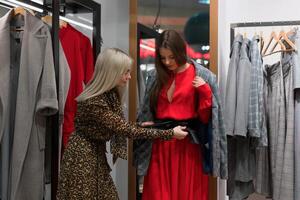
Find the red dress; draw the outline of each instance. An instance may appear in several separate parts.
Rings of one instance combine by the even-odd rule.
[[[142,200],[208,200],[208,176],[204,174],[202,167],[202,156],[200,152],[200,145],[189,142],[191,138],[187,137],[182,140],[172,139],[168,141],[157,139],[153,142],[151,159],[147,174],[144,179],[143,195]],[[207,83],[195,89],[192,84],[195,74],[195,68],[192,64],[184,71],[174,75],[169,82],[168,86],[162,89],[158,98],[156,119],[166,119],[185,120],[197,117],[203,122],[207,123],[211,117],[212,95],[211,89]],[[166,92],[175,78],[175,88],[171,104],[168,100]],[[198,94],[198,102],[196,102],[196,91]],[[198,104],[196,111],[196,104]]]
[[[59,36],[71,73],[70,87],[69,88],[64,111],[63,134],[63,147],[66,147],[69,138],[71,134],[75,129],[74,123],[74,119],[77,109],[77,104],[75,98],[80,95],[84,88],[84,84],[85,86],[91,78],[94,70],[93,58],[93,54],[92,47],[88,38],[74,28],[68,24],[65,28],[60,29]]]

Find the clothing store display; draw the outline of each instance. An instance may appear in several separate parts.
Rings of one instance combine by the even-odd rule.
[[[259,45],[260,39],[256,34],[250,42],[247,38],[243,38],[243,43],[240,49],[240,59],[244,60],[237,65],[238,71],[247,70],[249,65],[251,70],[244,73],[237,73],[237,80],[241,80],[242,84],[237,82],[237,91],[236,96],[241,99],[237,101],[236,107],[229,106],[224,109],[235,109],[237,114],[235,124],[242,128],[228,132],[229,137],[228,142],[228,163],[230,170],[227,185],[227,193],[230,199],[243,199],[256,192],[274,200],[290,200],[297,199],[297,161],[295,154],[298,145],[294,142],[297,138],[296,123],[297,102],[295,90],[295,86],[299,80],[294,74],[299,71],[299,60],[297,59],[298,53],[293,49],[286,51],[282,49],[277,52],[282,54],[279,62],[269,65],[270,64],[263,65],[263,61],[261,57]],[[282,44],[287,46],[291,42],[296,44],[297,38],[297,31],[296,30],[287,38],[281,35]],[[248,111],[245,109],[241,110],[241,104],[249,101]],[[250,76],[250,87],[245,89],[245,84]],[[232,73],[231,76],[236,73],[230,65],[228,74]],[[232,46],[236,47],[236,40],[241,37],[238,33]],[[242,123],[246,114],[248,118],[246,125]],[[250,49],[244,48],[245,40]],[[249,95],[244,94],[250,89]],[[230,94],[231,90],[228,90],[226,95]],[[240,135],[238,130],[243,130]],[[249,50],[248,55],[245,50]],[[226,105],[231,102],[225,102]],[[244,139],[239,136],[245,137]]]
[[[254,137],[261,138],[261,144],[267,147],[267,135],[263,120],[263,75],[262,58],[260,54],[259,45],[259,36],[255,35],[252,39],[250,44],[249,55],[250,60],[251,64],[250,81],[249,107],[248,118],[248,133],[250,137]]]
[[[208,199],[208,176],[204,174],[202,166],[203,158],[201,145],[192,143],[191,138],[187,137],[182,140],[173,139],[169,141],[164,141],[160,139],[154,140],[152,147],[152,154],[148,172],[144,179],[143,200],[154,199],[179,200],[182,199]],[[211,117],[212,95],[212,91],[207,83],[195,89],[192,84],[187,84],[192,82],[196,74],[194,65],[190,64],[188,68],[181,72],[173,74],[165,87],[163,87],[159,94],[155,119],[164,120],[172,119],[177,121],[193,119],[196,116],[203,123],[207,124]],[[175,88],[171,102],[168,101],[167,92],[174,80]],[[186,126],[192,128],[191,123]],[[177,189],[183,185],[182,190]],[[197,105],[198,110],[195,110],[195,105]]]
[[[269,144],[268,140],[262,139],[265,138],[264,133],[268,139],[267,121],[267,106],[268,100],[267,102],[268,92],[268,85],[267,81],[265,77],[266,73],[263,73],[263,103],[260,105],[262,109],[262,120],[263,118],[262,125],[262,137],[259,141],[264,141],[264,140],[268,143],[262,145],[262,143],[258,144],[258,148],[257,146],[255,154],[256,158],[256,165],[255,186],[255,191],[258,193],[263,195],[267,197],[271,197],[272,195],[272,189],[271,172],[270,174],[271,169],[269,157],[269,148],[268,144]]]
[[[113,135],[124,136],[133,138],[142,137],[151,139],[160,136],[166,139],[170,139],[173,134],[172,130],[161,131],[142,128],[137,128],[130,123],[125,121],[116,88],[99,95],[78,103],[78,111],[75,120],[76,132],[72,134],[67,148],[64,153],[61,170],[59,178],[59,184],[57,196],[57,200],[80,199],[91,200],[96,198],[97,200],[118,199],[117,190],[109,173],[111,170],[107,162],[106,153],[106,147],[105,143],[111,139]],[[117,144],[116,149],[120,152],[116,155],[124,159],[127,159],[127,153],[121,145]]]

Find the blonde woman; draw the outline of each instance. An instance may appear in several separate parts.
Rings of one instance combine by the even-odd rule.
[[[60,172],[57,199],[60,200],[103,200],[112,200],[119,199],[112,179],[109,174],[111,170],[107,162],[106,154],[106,142],[111,141],[111,149],[114,159],[118,157],[125,159],[127,158],[126,145],[126,137],[133,138],[145,138],[152,139],[156,138],[169,139],[173,138],[182,139],[187,135],[184,127],[178,126],[170,130],[161,130],[140,128],[135,125],[124,120],[121,104],[123,91],[127,83],[131,79],[130,72],[132,64],[132,60],[127,54],[120,50],[115,48],[110,48],[105,50],[98,56],[95,67],[95,71],[92,79],[88,84],[83,92],[77,97],[78,107],[77,113],[75,119],[76,132],[72,134],[67,147],[64,153]]]

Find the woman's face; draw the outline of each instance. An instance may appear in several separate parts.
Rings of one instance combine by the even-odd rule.
[[[168,70],[173,71],[177,69],[178,67],[177,63],[176,62],[175,57],[170,49],[164,48],[160,48],[159,51],[161,57],[161,61]]]
[[[117,85],[121,87],[122,87],[126,86],[127,82],[131,79],[131,75],[130,72],[131,72],[129,68],[124,74],[122,74],[120,79]]]

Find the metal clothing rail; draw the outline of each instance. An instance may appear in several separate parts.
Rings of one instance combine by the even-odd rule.
[[[272,22],[254,22],[240,23],[236,23],[230,24],[230,44],[232,45],[234,38],[234,30],[235,28],[250,27],[257,27],[280,26],[300,26],[300,21],[274,21]]]
[[[62,12],[61,8],[69,4],[76,5],[76,7],[84,7],[88,11],[93,13],[93,49],[94,61],[96,60],[97,56],[100,52],[102,43],[101,30],[101,5],[91,0],[68,0],[62,5],[60,4],[60,0],[52,0],[50,4],[46,2],[48,0],[45,0],[43,5],[37,3],[30,0],[18,0],[18,2],[26,4],[40,9],[45,12],[52,13],[52,26],[51,33],[52,37],[53,53],[54,64],[56,80],[57,92],[59,87],[59,24],[59,16],[65,14],[65,12]],[[58,180],[58,175],[59,151],[59,118],[58,114],[50,117],[48,121],[51,123],[52,129],[55,134],[52,134],[51,140],[51,147],[52,151],[51,158],[51,199],[56,200],[56,195]],[[4,3],[6,2],[1,0],[0,4],[12,8],[13,6]],[[77,13],[76,10],[72,10],[73,13]],[[8,3],[11,1],[7,1]],[[65,9],[62,10],[65,11]]]
[[[79,13],[82,8],[84,8],[84,12],[91,12],[93,15],[93,52],[94,60],[96,59],[98,54],[100,53],[102,44],[101,29],[101,4],[98,3],[92,0],[62,0],[57,1],[53,0],[43,0],[43,4],[40,4],[30,0],[17,0],[17,2],[24,3],[31,6],[38,8],[42,10],[46,13],[52,13],[54,18],[54,13],[57,9],[57,15],[60,16],[58,15],[64,16],[65,14],[70,12],[75,13]],[[5,1],[1,1],[0,4],[5,5]],[[63,5],[59,2],[63,1]],[[56,2],[58,5],[55,7]],[[68,10],[64,9],[68,7]],[[53,38],[54,41],[57,38]],[[6,1],[9,2],[11,1]]]

